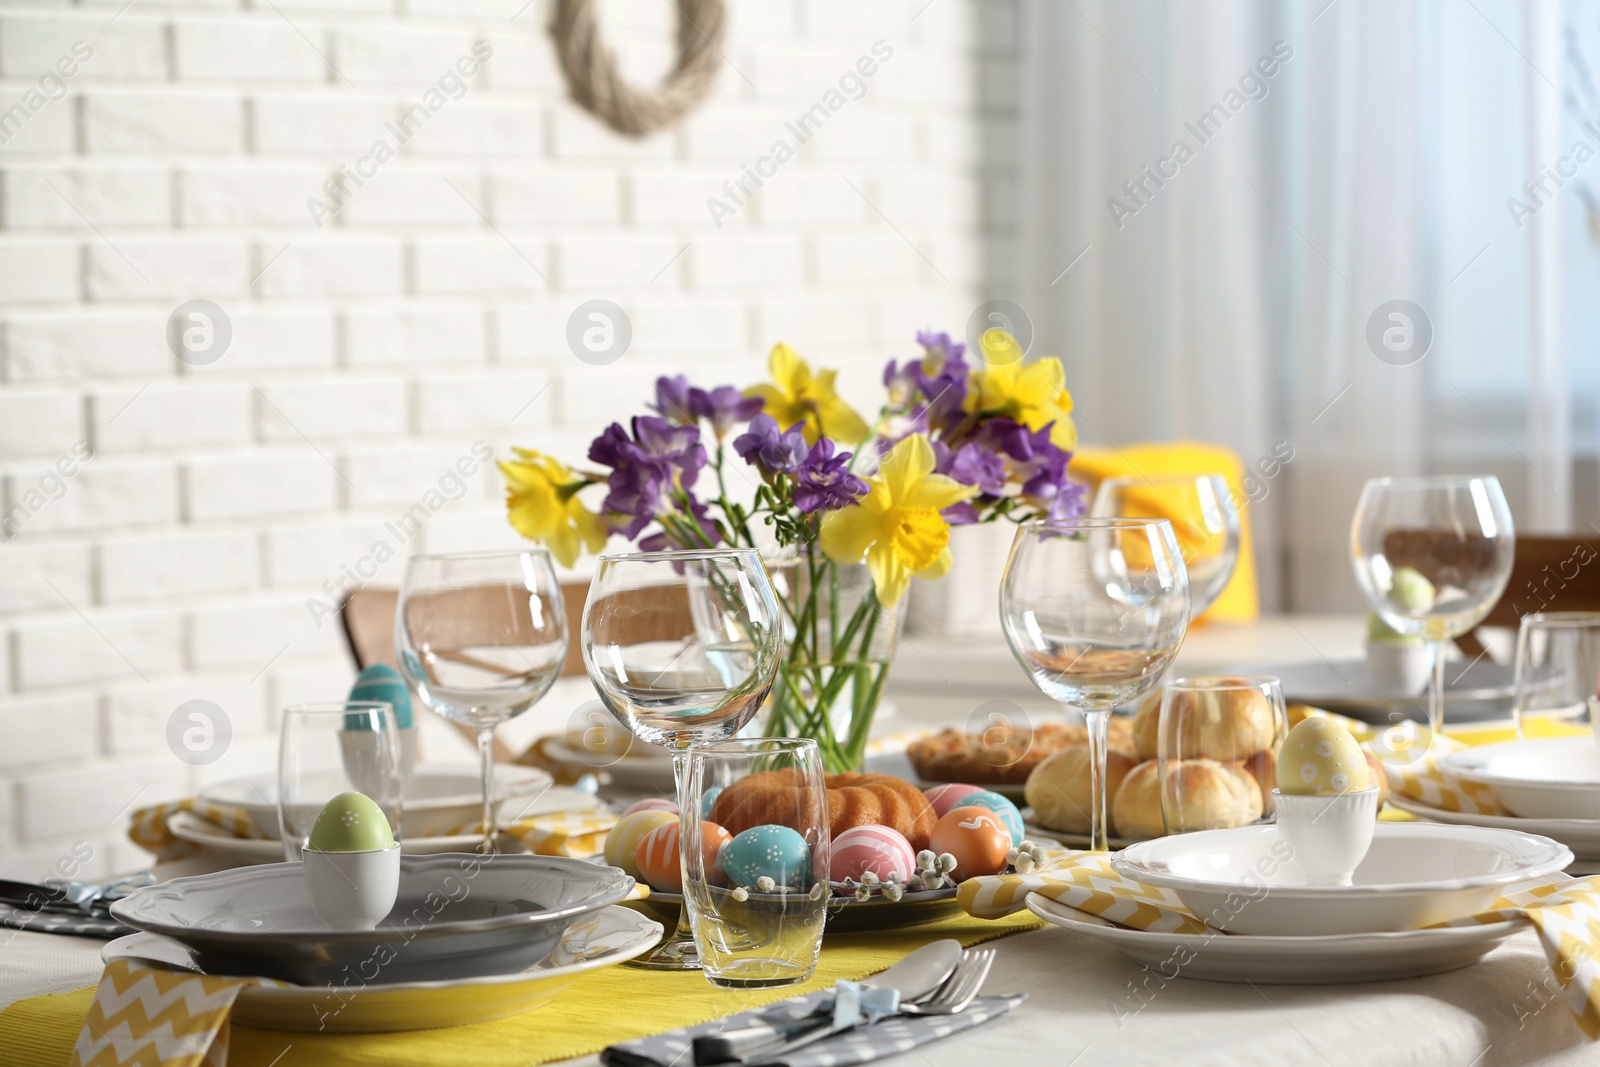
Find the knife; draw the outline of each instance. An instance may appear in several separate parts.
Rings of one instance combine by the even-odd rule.
[[[746,1061],[806,1038],[823,1035],[833,1027],[832,1009],[797,1020],[752,1026],[698,1037],[693,1040],[694,1064],[699,1067]],[[935,991],[946,981],[960,963],[963,951],[960,942],[953,939],[942,939],[919,948],[880,973],[863,980],[861,984],[869,988],[897,990],[901,1002],[914,1001]]]

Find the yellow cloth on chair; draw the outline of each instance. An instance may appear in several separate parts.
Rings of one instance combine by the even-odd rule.
[[[1217,474],[1226,478],[1240,509],[1241,535],[1239,558],[1232,578],[1211,607],[1201,616],[1201,621],[1249,622],[1259,618],[1259,603],[1248,500],[1254,494],[1259,498],[1258,482],[1263,484],[1263,472],[1246,471],[1236,454],[1223,447],[1195,442],[1174,442],[1131,445],[1112,449],[1080,448],[1073,456],[1068,472],[1095,488],[1103,480],[1114,477]],[[1151,502],[1149,516],[1171,519],[1187,559],[1205,539],[1192,536],[1190,522],[1199,520],[1200,514],[1168,514]]]

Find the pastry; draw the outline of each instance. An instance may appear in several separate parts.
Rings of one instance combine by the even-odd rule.
[[[1072,833],[1085,834],[1090,831],[1090,772],[1089,747],[1086,742],[1068,746],[1041,762],[1028,777],[1024,797],[1033,810],[1035,822],[1044,828]],[[1114,795],[1124,779],[1138,761],[1126,752],[1112,750],[1107,753],[1106,791],[1108,798]],[[1116,834],[1115,818],[1108,819],[1108,834]]]
[[[910,743],[906,752],[919,777],[926,781],[1022,785],[1041,762],[1067,746],[1087,740],[1087,728],[1078,724],[1046,723],[1031,727],[995,723],[981,733],[970,733],[953,727]],[[1125,719],[1112,718],[1108,731],[1108,748],[1132,752],[1132,730]]]
[[[1263,794],[1255,778],[1239,764],[1205,759],[1169,761],[1166,766],[1166,790],[1169,812],[1175,819],[1172,833],[1243,826],[1260,818],[1263,811]],[[1111,818],[1121,837],[1144,839],[1162,836],[1167,830],[1157,781],[1161,764],[1149,759],[1133,768],[1122,781],[1111,802]]]
[[[937,817],[925,796],[911,782],[893,776],[850,772],[826,776],[826,803],[831,836],[836,838],[854,826],[885,825],[903,835],[915,850],[926,849]],[[815,819],[801,816],[812,804],[799,771],[761,771],[730,784],[719,794],[708,818],[735,835],[758,825],[784,825],[802,831]]]
[[[1274,708],[1265,693],[1241,679],[1217,678],[1196,681],[1239,684],[1240,688],[1174,692],[1167,714],[1175,716],[1175,725],[1168,728],[1168,744],[1176,747],[1169,755],[1224,761],[1243,760],[1274,744],[1276,731]],[[1159,694],[1151,694],[1136,712],[1133,729],[1138,755],[1144,759],[1156,758],[1160,746],[1159,725],[1162,701]]]

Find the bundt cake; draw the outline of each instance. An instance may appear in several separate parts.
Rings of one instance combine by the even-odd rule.
[[[836,837],[851,827],[872,824],[887,825],[904,835],[915,850],[926,849],[937,817],[924,795],[910,782],[888,775],[845,773],[826,776],[826,802],[831,836]],[[735,835],[750,827],[766,824],[786,825],[801,831],[812,818],[801,818],[813,806],[797,770],[759,772],[728,785],[717,799],[708,818]]]

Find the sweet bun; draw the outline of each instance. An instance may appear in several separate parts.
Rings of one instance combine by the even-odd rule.
[[[1167,731],[1167,744],[1175,747],[1168,755],[1228,762],[1244,760],[1274,744],[1276,731],[1273,707],[1266,694],[1241,679],[1216,678],[1204,680],[1221,684],[1239,684],[1239,688],[1174,692],[1167,713],[1175,718]],[[1146,717],[1144,742],[1153,756],[1159,744],[1160,701],[1140,708],[1140,713]],[[1154,739],[1150,736],[1152,729],[1158,734]],[[1137,720],[1134,734],[1139,737]]]
[[[1370,779],[1379,791],[1378,807],[1381,808],[1389,800],[1389,788],[1388,779],[1383,766],[1376,755],[1368,748],[1362,745],[1362,751],[1370,770]]]
[[[1026,782],[1034,769],[1048,757],[1087,738],[1086,728],[1081,724],[1050,722],[1034,725],[997,722],[976,733],[951,727],[909,743],[906,753],[920,779],[925,781],[991,785],[1020,785]],[[1126,719],[1112,718],[1108,730],[1108,748],[1132,752],[1132,734]]]
[[[1276,787],[1277,775],[1277,752],[1269,747],[1253,755],[1243,763],[1244,769],[1255,779],[1263,799],[1263,813],[1268,816],[1274,813],[1271,791]]]
[[[1046,759],[1034,769],[1025,786],[1025,798],[1033,810],[1035,822],[1046,828],[1071,833],[1087,834],[1090,829],[1090,770],[1089,747],[1086,742],[1069,746]],[[1108,798],[1113,795],[1137,762],[1133,755],[1113,749],[1107,753],[1106,790]],[[1113,817],[1107,833],[1117,833]]]
[[[1172,832],[1228,828],[1244,825],[1259,819],[1263,811],[1262,792],[1254,777],[1239,764],[1205,759],[1169,761],[1166,767],[1166,790],[1170,811],[1176,819]],[[1111,804],[1111,818],[1121,836],[1138,840],[1162,836],[1166,831],[1159,787],[1160,763],[1149,759],[1133,768],[1118,787]]]
[[[1158,754],[1158,739],[1159,713],[1162,700],[1162,688],[1158,686],[1144,697],[1139,704],[1134,715],[1131,729],[1134,751],[1140,761],[1155,759]]]

